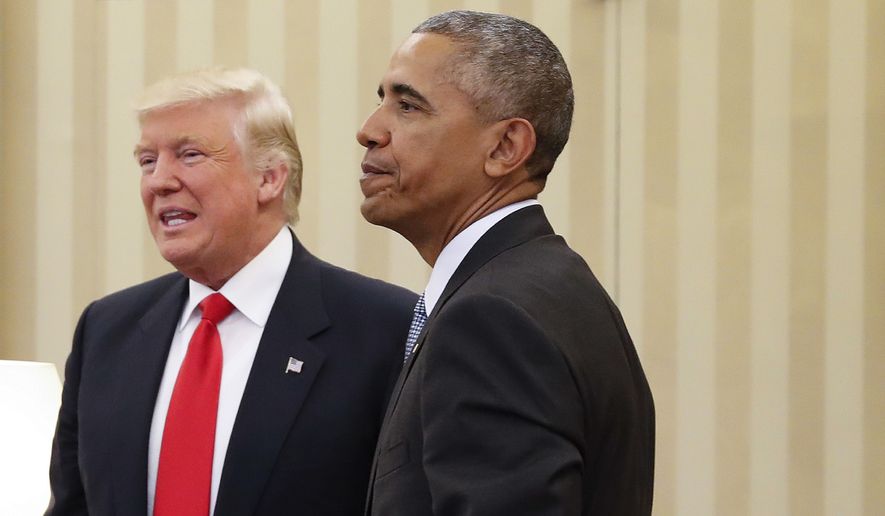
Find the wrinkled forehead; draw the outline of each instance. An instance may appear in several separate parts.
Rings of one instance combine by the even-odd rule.
[[[183,142],[199,142],[209,145],[220,146],[232,141],[241,142],[243,129],[241,111],[237,103],[227,99],[214,99],[188,102],[159,107],[139,114],[140,137],[135,149],[163,146],[177,145]]]
[[[147,152],[153,153],[165,148],[175,150],[190,146],[195,146],[208,150],[217,150],[236,147],[240,153],[245,154],[246,149],[242,119],[236,105],[228,102],[208,101],[200,101],[167,106],[144,112],[140,119],[141,133],[133,151],[134,155]]]

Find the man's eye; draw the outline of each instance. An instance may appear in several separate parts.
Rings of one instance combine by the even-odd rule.
[[[138,162],[143,172],[148,172],[152,171],[156,163],[156,159],[152,157],[147,156],[139,158]]]
[[[406,112],[410,112],[416,110],[415,106],[405,101],[399,101],[399,106],[401,111]]]
[[[199,159],[203,157],[203,153],[199,151],[195,150],[187,150],[181,153],[181,159],[186,163],[190,163],[198,161]]]

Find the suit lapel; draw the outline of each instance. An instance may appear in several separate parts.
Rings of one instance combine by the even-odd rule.
[[[110,429],[106,435],[114,436],[111,445],[113,461],[114,495],[117,514],[143,514],[147,509],[147,462],[149,438],[155,402],[172,338],[183,307],[187,291],[187,280],[180,275],[173,285],[139,321],[138,326],[119,342],[119,370],[123,372],[118,383],[107,388],[116,390],[116,418],[107,422]]]
[[[447,284],[417,339],[415,351],[406,362],[397,380],[385,417],[385,423],[398,402],[404,383],[424,346],[427,334],[441,308],[456,291],[479,269],[494,257],[507,250],[533,239],[555,234],[540,205],[534,205],[519,210],[509,215],[490,228],[477,242],[461,262]]]
[[[320,272],[317,262],[294,237],[293,256],[263,332],[232,432],[220,482],[215,512],[215,516],[253,514],[285,440],[325,359],[325,353],[311,342],[310,338],[330,325],[323,303]],[[301,373],[286,373],[286,366],[290,357],[303,361]]]
[[[473,274],[494,257],[507,250],[533,239],[555,234],[540,205],[534,205],[519,210],[505,217],[486,232],[471,249],[456,270],[440,297],[417,339],[415,350],[404,365],[394,386],[381,428],[381,437],[385,435],[385,428],[397,405],[405,383],[419,355],[423,349],[428,332],[441,308],[451,297]],[[370,515],[378,454],[382,444],[380,440],[374,457],[365,514]]]
[[[504,218],[487,231],[477,242],[465,257],[447,284],[427,322],[426,328],[447,301],[475,272],[492,259],[507,250],[534,239],[555,234],[540,205],[534,205],[519,210]]]

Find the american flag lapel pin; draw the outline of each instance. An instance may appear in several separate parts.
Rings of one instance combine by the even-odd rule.
[[[285,373],[287,374],[291,372],[296,373],[301,373],[304,362],[297,359],[293,357],[289,357],[288,362],[285,369]]]

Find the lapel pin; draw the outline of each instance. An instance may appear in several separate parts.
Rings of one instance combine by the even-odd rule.
[[[291,372],[297,373],[301,373],[304,362],[297,359],[293,357],[289,357],[285,372],[287,374]]]

